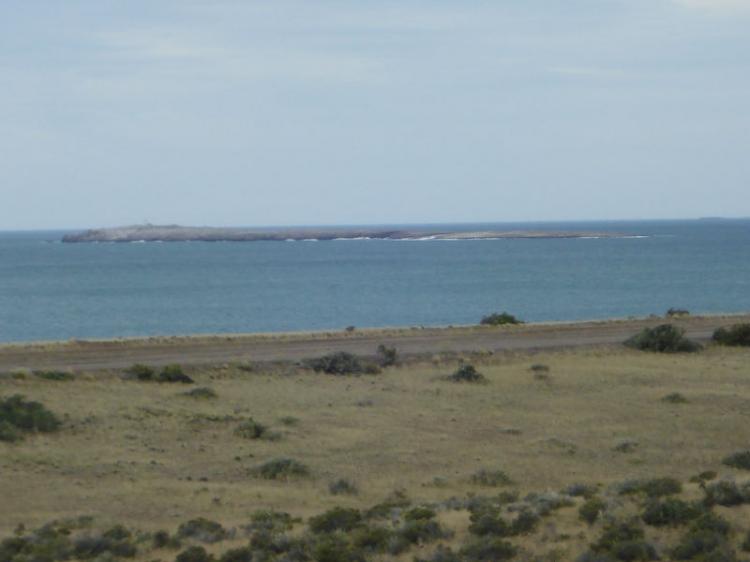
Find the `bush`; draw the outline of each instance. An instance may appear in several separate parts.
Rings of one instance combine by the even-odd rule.
[[[220,558],[220,562],[252,562],[253,556],[251,549],[247,547],[240,547],[238,548],[234,548],[224,552]]]
[[[180,525],[177,532],[177,536],[182,539],[188,538],[206,543],[213,543],[221,541],[227,538],[227,532],[220,523],[203,518],[196,518]]]
[[[627,543],[635,541],[641,541],[644,537],[644,530],[634,521],[623,521],[607,525],[599,539],[591,545],[593,552],[611,552],[621,543]]]
[[[347,352],[337,352],[317,358],[304,360],[302,365],[316,372],[323,372],[327,374],[339,375],[360,374],[376,374],[380,371],[376,364],[367,362],[355,355]]]
[[[272,480],[289,480],[298,477],[304,477],[309,475],[309,470],[307,466],[293,459],[287,458],[280,458],[271,460],[259,466],[253,472],[262,478]]]
[[[16,441],[20,439],[23,432],[54,432],[60,427],[61,423],[55,415],[38,402],[28,401],[21,395],[14,395],[5,399],[0,399],[0,440]]]
[[[210,399],[217,398],[218,394],[212,389],[208,387],[198,387],[182,394],[184,396],[197,399]]]
[[[679,480],[669,477],[664,477],[643,481],[641,485],[641,489],[649,498],[654,498],[682,493],[682,486]]]
[[[354,495],[358,494],[358,490],[355,484],[350,481],[342,478],[329,483],[329,492],[333,495]]]
[[[49,371],[34,371],[33,373],[36,377],[51,381],[61,382],[74,380],[75,378],[74,374],[70,372],[54,370]]]
[[[478,536],[486,536],[490,535],[498,537],[509,537],[512,533],[511,526],[500,516],[500,512],[498,508],[493,507],[475,510],[471,510],[469,532]]]
[[[462,547],[459,553],[462,559],[468,562],[499,562],[513,559],[517,553],[517,548],[507,541],[494,537],[483,537],[472,542]]]
[[[254,512],[251,516],[251,523],[244,528],[248,531],[259,531],[273,533],[280,533],[291,530],[295,521],[289,513],[270,510],[260,510]]]
[[[480,322],[481,325],[497,326],[502,325],[510,325],[523,324],[523,321],[506,312],[494,313],[483,317]]]
[[[397,349],[394,347],[389,347],[383,344],[382,344],[377,347],[377,352],[379,363],[381,367],[385,367],[392,366],[396,364],[398,360],[397,353]]]
[[[513,535],[524,535],[533,532],[538,524],[540,518],[537,514],[527,509],[523,509],[518,515],[511,525],[511,530]]]
[[[747,502],[750,497],[746,490],[741,490],[734,481],[721,480],[708,485],[705,489],[705,497],[704,501],[708,506],[717,505],[728,507],[741,505]]]
[[[341,531],[348,532],[359,526],[362,522],[362,516],[359,510],[350,508],[335,507],[322,514],[310,518],[308,525],[311,532],[316,534],[329,533],[336,531]]]
[[[642,518],[645,523],[649,525],[658,527],[665,526],[675,526],[682,525],[699,517],[703,512],[701,506],[693,503],[689,503],[675,498],[669,498],[663,501],[655,500],[649,501],[646,505]]]
[[[734,468],[745,470],[750,470],[750,450],[744,450],[732,454],[723,459],[722,463],[727,466]]]
[[[673,404],[684,404],[689,402],[681,393],[675,392],[664,396],[660,401]]]
[[[174,364],[165,366],[159,374],[157,380],[158,382],[167,383],[177,383],[190,384],[194,383],[194,380],[185,374],[181,366],[176,364]]]
[[[460,367],[452,374],[447,377],[450,380],[454,382],[463,382],[474,383],[483,382],[486,380],[484,376],[476,370],[474,366],[470,364],[467,364]]]
[[[496,470],[480,469],[471,476],[470,479],[471,483],[488,487],[495,487],[511,485],[513,482],[505,472],[501,470]]]
[[[591,525],[595,523],[599,516],[606,508],[606,504],[601,498],[593,497],[584,502],[579,509],[579,518]]]
[[[700,345],[688,339],[684,335],[684,330],[669,324],[664,324],[653,328],[646,328],[638,334],[633,336],[624,342],[625,346],[644,351],[668,353],[689,352],[696,352],[702,349]]]
[[[397,537],[401,539],[402,543],[413,544],[425,544],[439,539],[448,537],[450,534],[443,530],[439,523],[432,519],[411,519],[405,521],[401,528],[397,532]]]
[[[690,315],[689,311],[685,309],[673,308],[669,308],[666,313],[666,316],[671,318],[678,317],[685,317]]]
[[[697,560],[709,562],[731,562],[736,559],[734,553],[724,537],[718,534],[707,531],[689,532],[683,537],[678,545],[673,549],[672,554],[675,560]]]
[[[715,331],[713,335],[713,341],[721,345],[734,346],[750,346],[750,323],[735,325],[729,328],[720,328]]]
[[[267,434],[267,427],[259,422],[255,421],[252,417],[238,425],[234,432],[235,435],[247,439],[261,439]]]
[[[384,551],[393,535],[392,530],[377,526],[375,527],[359,527],[352,532],[352,542],[356,548],[370,552],[380,552]]]
[[[191,546],[180,553],[176,558],[175,562],[213,562],[214,557],[207,552],[202,546]]]
[[[126,369],[125,373],[127,377],[135,378],[140,381],[152,381],[156,379],[156,373],[154,369],[148,366],[141,364],[133,364],[130,368]]]

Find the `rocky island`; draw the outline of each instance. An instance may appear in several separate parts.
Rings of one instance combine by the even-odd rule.
[[[176,225],[153,225],[147,224],[112,228],[93,229],[82,232],[65,235],[61,241],[68,243],[101,242],[174,242],[197,241],[217,242],[230,241],[236,242],[253,241],[283,241],[377,239],[388,240],[442,240],[574,238],[619,238],[627,235],[608,232],[522,230],[504,231],[485,230],[481,231],[407,230],[380,228],[289,228],[267,229],[207,227],[188,227]]]

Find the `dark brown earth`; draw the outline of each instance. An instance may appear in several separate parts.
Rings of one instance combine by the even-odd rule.
[[[688,337],[701,341],[708,340],[716,328],[742,322],[750,322],[750,315],[729,315],[668,319],[656,317],[642,319],[593,322],[529,324],[496,328],[475,326],[469,327],[383,329],[366,329],[349,332],[321,332],[265,335],[260,334],[212,336],[168,337],[98,341],[77,340],[66,342],[0,345],[0,372],[18,369],[72,369],[76,370],[121,368],[137,363],[156,365],[175,363],[186,365],[212,364],[236,361],[259,361],[298,360],[336,351],[344,351],[364,355],[373,354],[379,344],[395,346],[402,357],[445,352],[497,352],[519,350],[534,350],[619,344],[627,338],[645,327],[669,322],[686,329]]]

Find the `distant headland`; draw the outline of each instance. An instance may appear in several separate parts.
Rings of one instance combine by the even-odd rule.
[[[111,228],[93,229],[78,233],[66,234],[61,241],[68,243],[103,242],[176,242],[199,241],[213,242],[288,241],[312,241],[371,239],[390,240],[470,240],[493,239],[550,239],[573,238],[621,238],[629,235],[607,232],[524,230],[501,231],[490,230],[472,231],[422,230],[405,230],[381,228],[361,228],[351,227],[252,229],[248,228],[190,227],[175,225],[156,225],[147,224]]]

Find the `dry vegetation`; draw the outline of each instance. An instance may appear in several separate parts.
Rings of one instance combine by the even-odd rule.
[[[434,519],[418,512],[409,521],[405,506],[430,505],[442,530],[400,552],[373,554],[374,559],[429,559],[439,543],[457,550],[470,539],[469,527],[479,519],[491,528],[498,516],[475,510],[486,496],[515,530],[507,540],[520,548],[518,560],[574,560],[603,535],[605,521],[640,515],[648,501],[642,488],[620,496],[623,481],[671,477],[683,484],[679,496],[686,501],[703,500],[706,479],[689,479],[707,470],[742,481],[745,471],[721,463],[731,455],[748,447],[746,430],[750,416],[750,349],[710,347],[698,354],[652,354],[618,348],[474,357],[470,359],[486,380],[481,384],[453,382],[447,377],[459,367],[458,359],[437,357],[431,362],[387,367],[379,373],[337,377],[289,365],[258,366],[232,365],[185,370],[202,392],[185,395],[190,386],[140,381],[121,372],[81,372],[72,377],[48,378],[13,372],[0,377],[0,398],[19,394],[46,405],[63,423],[56,433],[33,434],[15,443],[0,443],[0,537],[9,537],[20,524],[31,530],[51,521],[93,516],[85,525],[100,532],[117,524],[147,532],[168,529],[167,545],[180,525],[200,517],[219,522],[228,531],[206,549],[218,555],[248,542],[244,529],[258,509],[286,512],[303,522],[292,525],[292,535],[300,535],[311,518],[337,506],[365,511],[389,498],[403,508],[397,526]],[[749,506],[712,508],[733,524],[729,541],[738,551],[748,529]],[[663,555],[678,543],[685,528],[644,526],[646,537]],[[139,545],[137,558],[172,560],[180,550]],[[545,516],[527,531],[517,519],[524,510]],[[592,525],[579,518],[586,496],[599,498],[584,510]],[[182,548],[195,544],[189,534],[182,537]],[[474,522],[467,507],[475,506]]]

